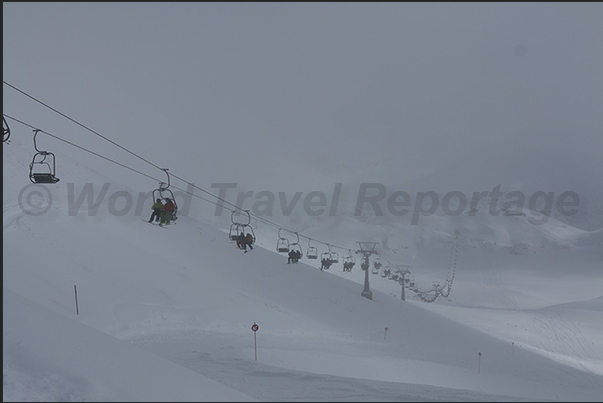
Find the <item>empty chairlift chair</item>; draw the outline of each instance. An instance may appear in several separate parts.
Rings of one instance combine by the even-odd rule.
[[[306,257],[309,259],[317,259],[318,257],[318,249],[315,247],[310,245],[311,238],[308,241],[308,246],[306,254]]]
[[[332,263],[338,263],[339,261],[339,255],[337,252],[333,252],[331,249],[331,245],[326,244],[328,245],[329,251],[330,259]]]
[[[53,184],[58,182],[60,180],[55,175],[56,171],[55,162],[55,157],[53,153],[45,151],[42,151],[37,148],[36,139],[37,134],[40,130],[35,128],[34,133],[34,147],[37,152],[34,155],[32,161],[29,166],[29,175],[31,183],[42,183]],[[50,161],[46,161],[48,157]]]
[[[289,240],[281,235],[281,228],[279,228],[278,233],[278,237],[276,249],[278,253],[288,253],[290,249],[289,250],[290,245]]]

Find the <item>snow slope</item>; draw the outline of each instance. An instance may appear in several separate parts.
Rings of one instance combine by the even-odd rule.
[[[111,192],[123,191],[135,196],[157,186],[146,179],[135,189],[62,154],[57,168],[61,181],[55,185],[28,186],[27,171],[32,151],[17,139],[3,147],[3,397],[5,401],[473,401],[512,400],[599,401],[603,393],[603,282],[600,230],[587,232],[553,220],[537,229],[520,218],[422,216],[422,226],[412,226],[351,216],[346,212],[306,224],[305,235],[354,250],[360,240],[378,240],[382,257],[394,264],[409,263],[415,280],[423,284],[445,280],[454,229],[459,229],[459,260],[450,297],[426,305],[406,290],[406,302],[400,299],[400,284],[371,274],[372,301],[361,296],[365,276],[358,266],[350,273],[342,273],[340,264],[323,273],[315,262],[302,259],[298,265],[287,265],[286,256],[275,252],[276,229],[256,221],[257,248],[244,255],[227,238],[229,218],[181,216],[177,224],[164,229],[141,222],[150,215],[150,201],[139,216],[132,208],[124,216],[116,213],[122,206],[108,195],[95,207],[83,203],[76,215],[70,215],[70,185],[78,192],[85,183],[92,183],[97,196],[104,183],[111,183]],[[250,327],[256,322],[260,326],[255,336]],[[24,205],[25,191],[32,195]]]

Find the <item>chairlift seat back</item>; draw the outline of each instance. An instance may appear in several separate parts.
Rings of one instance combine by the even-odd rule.
[[[307,254],[306,254],[308,259],[317,259],[318,257],[318,252],[316,250],[312,250],[308,249]]]
[[[285,238],[279,238],[277,242],[277,246],[276,248],[278,253],[285,253],[289,252],[290,248],[290,246],[289,241]]]

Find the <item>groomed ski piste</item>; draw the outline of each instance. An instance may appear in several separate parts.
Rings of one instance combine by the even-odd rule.
[[[150,217],[150,201],[139,217],[132,212],[118,216],[106,196],[90,215],[86,201],[70,214],[69,183],[77,189],[90,182],[96,190],[110,182],[113,190],[134,194],[150,190],[148,180],[139,188],[127,187],[117,179],[87,168],[76,152],[70,158],[67,146],[57,145],[59,183],[51,185],[33,185],[26,178],[32,150],[29,139],[14,134],[3,150],[3,399],[9,401],[599,401],[603,394],[603,317],[602,230],[584,231],[553,219],[540,226],[529,225],[525,217],[421,217],[422,225],[411,227],[392,223],[374,223],[344,214],[305,224],[305,235],[355,249],[359,240],[378,240],[383,260],[410,264],[414,279],[425,286],[445,279],[455,230],[459,230],[457,266],[451,295],[426,304],[406,289],[406,301],[401,301],[401,284],[370,274],[371,300],[362,296],[365,276],[358,263],[350,273],[342,272],[341,262],[321,273],[320,262],[302,258],[298,264],[287,264],[287,255],[276,252],[277,230],[256,221],[254,252],[244,254],[228,238],[229,217],[180,216],[177,225],[164,232],[140,222]]]

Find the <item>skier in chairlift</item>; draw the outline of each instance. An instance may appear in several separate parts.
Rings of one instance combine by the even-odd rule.
[[[159,224],[163,224],[170,225],[170,220],[176,220],[175,213],[176,207],[175,205],[170,198],[165,198],[166,202],[164,206],[163,207],[163,213],[161,219],[161,223]]]
[[[151,206],[153,212],[149,220],[147,221],[151,224],[154,218],[156,222],[160,220],[162,211],[164,206],[160,199],[158,198],[155,203]]]
[[[249,250],[253,250],[252,242],[253,244],[254,240],[254,239],[251,233],[247,233],[246,237],[245,235],[245,241],[244,239],[245,246],[247,246],[251,249]]]

